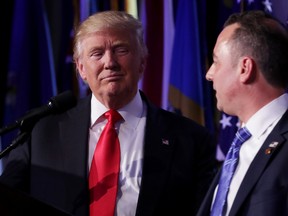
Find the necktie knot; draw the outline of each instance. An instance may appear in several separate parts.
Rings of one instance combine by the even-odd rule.
[[[122,119],[122,117],[117,111],[110,109],[110,110],[104,113],[105,118],[108,119],[108,123],[109,122],[113,125],[117,122]]]
[[[236,134],[233,142],[235,144],[233,145],[240,146],[251,137],[251,133],[248,131],[246,127],[243,127],[239,129]]]

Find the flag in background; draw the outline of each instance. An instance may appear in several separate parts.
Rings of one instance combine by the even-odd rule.
[[[130,14],[134,16],[134,17],[138,19],[138,9],[137,0],[126,0],[125,3],[125,11]]]
[[[170,69],[172,58],[172,53],[174,38],[174,25],[175,27],[174,20],[174,15],[173,0],[165,0],[163,5],[164,9],[164,24],[163,43],[164,41],[163,48],[163,75],[162,79],[163,83],[162,88],[162,108],[167,109],[168,109],[169,105],[168,99],[169,85],[170,73]]]
[[[201,27],[205,26],[203,18],[206,16],[204,1],[199,1],[183,0],[178,2],[175,26],[175,31],[173,48],[171,61],[169,95],[170,110],[192,119],[202,125],[213,127],[212,107],[207,107],[206,101],[211,99],[210,91],[208,91],[210,84],[205,80],[206,68],[205,60],[207,56],[204,31]],[[209,120],[212,124],[206,124]],[[212,130],[214,128],[208,128]]]
[[[15,0],[11,34],[10,52],[7,77],[7,86],[8,90],[5,99],[4,116],[3,125],[9,125],[22,116],[29,110],[43,104],[46,104],[51,96],[55,95],[57,91],[55,70],[54,66],[53,53],[51,42],[49,26],[47,22],[47,16],[44,5],[44,1],[34,0],[27,1]],[[5,149],[12,141],[15,138],[17,131],[13,131],[1,136],[1,150]]]
[[[141,12],[141,20],[143,24],[145,35],[146,44],[148,48],[148,56],[146,68],[144,72],[144,75],[141,81],[141,88],[146,94],[149,99],[158,106],[161,107],[162,103],[162,88],[163,82],[162,78],[163,74],[163,16],[163,1],[145,0],[142,5]]]
[[[11,36],[10,52],[7,81],[8,92],[5,99],[4,116],[4,124],[6,125],[13,122],[20,117],[27,111],[40,105],[48,102],[49,98],[57,93],[57,88],[55,79],[54,60],[49,56],[53,54],[50,46],[49,29],[47,22],[46,12],[44,10],[43,1],[32,0],[28,2],[20,0],[15,0],[14,10],[13,25]],[[2,148],[9,144],[5,139],[2,142]]]
[[[74,19],[74,6],[73,1],[69,0],[53,1],[43,0],[45,2],[43,11],[47,14],[46,17],[46,21],[49,31],[46,31],[46,37],[50,39],[48,45],[52,53],[49,56],[50,62],[54,61],[54,68],[53,66],[55,77],[54,79],[57,86],[52,94],[57,94],[67,90],[71,90],[74,85],[75,79],[75,71],[73,66],[73,62],[71,56],[72,51],[71,50],[72,44],[71,37],[71,33],[73,29]],[[69,59],[67,55],[69,51],[70,55]]]
[[[238,119],[236,116],[232,116],[222,112],[221,114],[221,118],[219,122],[220,123],[220,127],[218,135],[218,142],[216,154],[216,159],[219,161],[223,161],[229,149],[235,135],[240,126],[240,124]]]
[[[69,45],[69,32],[73,25],[73,2],[69,0],[56,1],[34,0],[14,0],[13,9],[13,15],[11,29],[10,48],[7,66],[7,76],[5,94],[5,106],[3,106],[3,125],[9,125],[13,123],[28,111],[48,103],[49,99],[67,89],[72,89],[72,79],[75,75],[73,69],[66,70],[64,62],[66,57],[66,50]],[[4,150],[16,137],[19,130],[15,130],[1,136],[1,150]],[[0,162],[5,164],[5,158]]]
[[[288,26],[288,0],[234,0],[233,8],[233,12],[247,11],[250,10],[262,10],[275,16],[281,21]],[[217,150],[217,154],[216,156],[217,160],[222,161],[225,159],[225,156],[228,151],[233,140],[235,134],[240,127],[240,123],[237,117],[229,115],[225,113],[221,113],[219,124],[218,143]],[[221,21],[222,26],[227,17]]]

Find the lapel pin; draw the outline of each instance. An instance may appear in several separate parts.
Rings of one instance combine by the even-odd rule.
[[[279,143],[275,141],[271,143],[270,143],[268,147],[265,151],[265,155],[266,153],[267,155],[272,153],[276,147],[277,147]]]
[[[162,138],[162,144],[167,145],[169,145],[169,140],[165,139]]]

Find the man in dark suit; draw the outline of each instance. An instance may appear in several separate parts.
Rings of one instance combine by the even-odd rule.
[[[226,22],[222,31],[219,35],[213,53],[213,63],[206,74],[206,78],[211,81],[216,92],[217,104],[218,109],[231,115],[238,116],[241,122],[241,127],[245,126],[252,136],[241,145],[237,166],[228,189],[228,195],[222,200],[226,202],[220,215],[238,216],[259,215],[263,216],[282,215],[288,215],[288,100],[288,96],[286,92],[288,84],[288,36],[287,29],[277,20],[261,11],[250,11],[231,15]],[[220,176],[225,175],[225,165],[216,176],[198,212],[198,216],[215,215],[213,211],[219,207],[218,203],[221,185]]]
[[[94,151],[97,147],[97,143],[106,121],[102,116],[106,111],[112,109],[118,111],[123,119],[115,125],[119,137],[121,152],[120,170],[115,215],[123,216],[182,215],[186,214],[195,215],[198,208],[214,176],[215,166],[215,144],[211,135],[205,128],[188,119],[156,107],[150,103],[143,93],[138,90],[138,82],[141,77],[145,67],[147,55],[147,51],[143,38],[141,23],[130,15],[124,12],[114,11],[107,11],[92,15],[81,24],[76,31],[74,49],[74,58],[79,75],[89,86],[92,93],[89,97],[81,99],[75,107],[62,114],[51,115],[40,120],[34,127],[29,141],[12,151],[9,156],[9,160],[1,177],[0,181],[11,186],[22,189],[41,201],[52,205],[74,215],[80,216],[89,215],[89,196],[88,177]],[[101,216],[103,211],[96,214]]]

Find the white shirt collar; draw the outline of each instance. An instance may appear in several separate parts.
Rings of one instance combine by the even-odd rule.
[[[288,93],[287,95],[286,93],[275,99],[263,107],[259,110],[250,118],[246,124],[246,126],[250,133],[257,138],[261,136],[266,130],[268,127],[272,125],[275,121],[280,119],[287,109],[288,105]]]
[[[128,127],[136,128],[139,122],[140,118],[143,114],[144,109],[143,108],[143,102],[141,98],[140,93],[138,90],[135,96],[131,102],[125,106],[119,109],[118,112],[120,113]],[[98,122],[96,122],[108,109],[92,94],[91,101],[91,127],[96,123]]]

